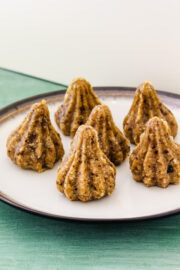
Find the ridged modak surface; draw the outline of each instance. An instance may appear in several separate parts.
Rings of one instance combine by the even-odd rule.
[[[87,122],[87,124],[92,126],[92,127],[96,129],[98,136],[100,146],[102,150],[107,156],[115,165],[119,165],[128,155],[130,150],[130,145],[129,141],[125,138],[121,131],[118,129],[113,120],[112,115],[108,107],[109,106],[102,104],[104,105],[99,105],[94,108],[91,113]]]
[[[148,186],[154,186],[156,185],[163,188],[167,187],[170,184],[176,184],[180,182],[180,145],[174,142],[173,138],[170,134],[170,130],[167,122],[157,117],[154,117],[147,122],[145,132],[142,134],[140,142],[133,151],[130,157],[130,166],[133,176],[136,181],[143,182]]]
[[[128,139],[129,137],[130,142],[133,143],[138,144],[140,140],[140,136],[144,131],[146,122],[151,118],[155,116],[157,116],[167,121],[168,124],[170,128],[171,134],[174,138],[177,134],[178,126],[175,118],[171,111],[164,105],[163,105],[158,96],[154,88],[150,82],[146,81],[137,88],[133,102],[128,114],[125,118],[123,123],[124,131],[125,134]]]
[[[58,170],[57,183],[57,187],[60,192],[64,193],[69,200],[74,200],[87,201],[101,198],[106,195],[110,195],[113,191],[115,186],[115,181],[116,169],[114,165],[101,150],[98,141],[97,132],[91,126],[85,125],[81,125],[78,129],[74,138],[71,144],[70,150],[67,156],[64,157],[62,162]]]
[[[10,158],[14,162],[20,167],[26,169],[30,169],[35,170],[39,172],[52,168],[55,162],[62,158],[64,152],[63,147],[60,136],[55,130],[51,123],[48,108],[44,99],[42,102],[34,104],[31,108],[29,113],[24,120],[16,130],[11,133],[7,141],[7,153]]]
[[[94,92],[89,82],[82,78],[78,78],[74,80],[73,80],[68,89],[65,96],[63,104],[59,107],[55,114],[55,120],[59,128],[60,128],[64,135],[65,135],[73,137],[75,135],[76,131],[80,125],[85,124],[87,120],[89,115],[94,107],[97,105],[101,104]]]

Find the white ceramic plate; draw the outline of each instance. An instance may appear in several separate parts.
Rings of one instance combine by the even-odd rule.
[[[31,212],[51,217],[93,221],[122,220],[131,220],[144,219],[158,217],[180,212],[180,185],[171,185],[166,189],[155,187],[148,188],[141,183],[135,182],[132,178],[128,159],[121,165],[117,167],[116,187],[111,196],[98,200],[84,203],[77,201],[74,202],[70,201],[56,189],[56,180],[57,170],[59,163],[56,164],[53,169],[40,173],[29,170],[24,170],[13,164],[6,154],[6,140],[11,131],[15,129],[23,119],[27,113],[31,104],[38,101],[43,98],[46,98],[49,108],[52,122],[60,133],[54,121],[54,113],[62,101],[64,95],[64,91],[60,91],[30,98],[13,104],[5,108],[0,111],[0,199],[10,204]],[[122,130],[122,122],[131,105],[134,93],[134,89],[120,87],[114,88],[110,87],[102,88],[95,89],[101,101],[109,106],[117,126]],[[180,125],[180,96],[161,92],[159,94],[161,99],[173,112]],[[66,155],[69,148],[70,138],[61,135]],[[180,142],[180,131],[175,139]]]

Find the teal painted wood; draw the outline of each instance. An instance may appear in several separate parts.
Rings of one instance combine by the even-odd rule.
[[[11,103],[27,97],[47,92],[66,89],[67,87],[63,85],[40,79],[29,76],[23,75],[19,73],[13,72],[8,70],[0,69],[0,107],[5,106]]]
[[[0,202],[0,270],[45,270],[66,270],[75,269],[79,270],[83,269],[94,270],[114,269],[143,270],[167,270],[171,269],[176,270],[180,270],[180,215],[170,217],[161,219],[141,222],[125,223],[94,223],[74,222],[50,219],[33,215],[22,211]],[[0,71],[0,107],[33,94],[37,94],[48,91],[61,89],[61,85],[46,82],[10,72]]]

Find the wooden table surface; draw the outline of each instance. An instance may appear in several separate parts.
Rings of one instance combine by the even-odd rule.
[[[90,223],[49,219],[47,218],[33,215],[12,207],[0,201],[0,270],[10,270],[15,269],[22,270],[58,270],[75,269],[79,270],[84,269],[126,269],[130,270],[135,269],[140,270],[144,269],[153,270],[167,270],[171,269],[175,270],[180,269],[180,215],[173,216],[155,220],[127,223]],[[62,89],[66,88],[61,85],[30,77],[20,74],[4,70],[0,70],[0,106],[1,108],[17,100],[40,93]]]

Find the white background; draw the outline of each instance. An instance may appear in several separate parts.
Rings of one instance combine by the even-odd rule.
[[[113,85],[136,86],[144,80],[151,80],[156,89],[167,90],[180,93],[180,0],[123,0],[113,0],[109,1],[103,0],[22,0],[0,0],[0,66],[13,69],[59,82],[68,84],[72,78],[80,76],[86,78],[94,85]]]

